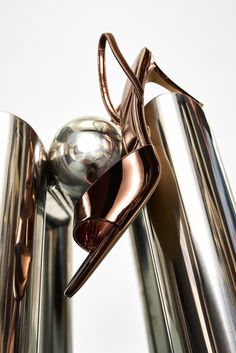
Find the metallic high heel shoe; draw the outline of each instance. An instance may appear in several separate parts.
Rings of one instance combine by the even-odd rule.
[[[71,297],[79,290],[128,227],[151,196],[158,184],[161,174],[161,168],[158,156],[151,140],[151,132],[146,124],[144,112],[144,87],[146,82],[154,82],[173,92],[178,92],[190,96],[168,78],[157,66],[150,51],[144,48],[139,55],[132,69],[129,66],[120,51],[112,34],[106,33],[100,37],[98,48],[98,66],[101,94],[106,108],[113,122],[119,125],[122,133],[123,151],[123,157],[101,176],[83,195],[75,204],[73,238],[80,246],[90,253],[69,284],[65,292],[66,296]],[[115,109],[110,99],[106,78],[105,52],[106,42],[110,45],[112,52],[128,78],[119,108]]]

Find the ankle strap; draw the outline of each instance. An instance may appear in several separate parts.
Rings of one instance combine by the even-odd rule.
[[[141,84],[128,64],[122,54],[118,46],[114,37],[111,33],[103,33],[100,38],[98,46],[98,68],[100,88],[103,101],[106,108],[108,112],[112,117],[115,122],[120,123],[120,117],[118,111],[114,107],[111,101],[108,88],[106,72],[105,55],[106,42],[108,42],[112,52],[123,70],[133,85],[138,98],[141,102],[143,98],[143,88]]]

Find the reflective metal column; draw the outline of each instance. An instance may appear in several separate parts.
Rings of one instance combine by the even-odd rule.
[[[160,157],[162,168],[161,181],[145,209],[134,223],[135,241],[144,290],[151,351],[163,353],[172,352],[231,353],[236,352],[236,322],[235,273],[236,225],[235,208],[219,157],[216,150],[214,139],[201,107],[189,97],[179,94],[165,93],[150,102],[146,107],[146,116],[151,133],[151,137]]]
[[[70,204],[60,192],[56,192],[56,187],[53,191],[47,193],[46,216],[46,225],[45,240],[42,269],[43,277],[42,275],[41,297],[40,332],[39,349],[39,353],[43,353],[47,352],[54,353],[72,353],[72,333],[71,329],[70,300],[64,296],[64,290],[71,276],[70,266],[71,267],[72,246],[71,213],[73,209],[70,208]]]
[[[38,346],[40,301],[40,292],[42,269],[42,263],[45,211],[46,183],[46,155],[42,144],[33,129],[23,120],[9,113],[0,113],[0,139],[1,143],[0,174],[1,215],[0,248],[0,353],[36,353]]]

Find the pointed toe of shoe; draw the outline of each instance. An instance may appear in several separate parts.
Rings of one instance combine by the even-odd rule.
[[[147,145],[126,155],[99,178],[84,194],[77,202],[74,209],[74,227],[73,232],[74,240],[83,248],[89,252],[89,254],[76,273],[66,288],[65,295],[71,297],[81,288],[112,248],[117,241],[137,215],[139,211],[145,204],[157,186],[160,176],[160,166],[154,150],[151,145]]]
[[[73,235],[75,240],[80,246],[86,250],[91,251],[97,247],[105,237],[116,234],[117,226],[119,230],[127,228],[127,226],[150,196],[158,182],[160,173],[159,164],[152,146],[148,145],[143,147],[128,154],[115,164],[94,183],[75,204],[74,215],[74,228]]]
[[[98,247],[101,242],[106,238],[107,238],[113,234],[117,228],[116,224],[104,219],[99,219],[89,218],[81,222],[80,222],[74,226],[73,235],[76,242],[83,248],[88,251],[91,251]]]

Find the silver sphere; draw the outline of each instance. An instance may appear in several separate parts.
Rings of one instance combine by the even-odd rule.
[[[50,174],[63,191],[65,191],[72,199],[78,199],[88,188],[92,184],[109,168],[120,159],[121,153],[121,138],[118,129],[111,123],[97,117],[84,117],[73,120],[63,127],[57,134],[51,145],[49,153],[49,166]]]

